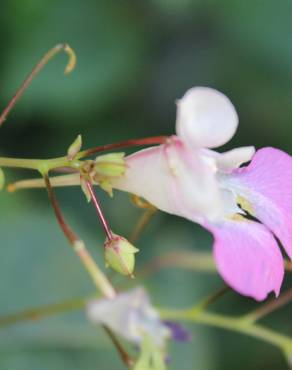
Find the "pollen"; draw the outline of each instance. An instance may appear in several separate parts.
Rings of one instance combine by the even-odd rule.
[[[250,215],[254,215],[254,211],[252,206],[250,202],[249,202],[244,198],[238,195],[236,201],[239,206],[245,211],[249,213]]]

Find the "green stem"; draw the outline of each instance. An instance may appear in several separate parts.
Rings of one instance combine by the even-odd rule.
[[[20,168],[33,169],[37,170],[41,172],[48,172],[54,169],[64,167],[70,167],[75,169],[79,168],[81,163],[83,163],[79,160],[87,156],[109,150],[135,146],[148,145],[160,144],[164,142],[168,138],[164,136],[158,136],[154,137],[145,138],[141,139],[129,140],[122,142],[110,144],[89,149],[79,152],[74,159],[69,161],[67,156],[60,157],[49,159],[28,159],[12,158],[0,157],[0,167],[9,167]]]
[[[105,275],[100,269],[90,254],[86,247],[84,243],[75,233],[70,227],[65,220],[62,213],[60,208],[55,194],[52,188],[48,174],[44,173],[43,175],[46,185],[50,202],[54,211],[55,215],[60,227],[68,241],[89,274],[93,282],[106,298],[111,299],[115,297],[116,293],[113,287]]]
[[[28,321],[32,321],[41,319],[52,315],[59,314],[70,311],[75,310],[83,309],[89,299],[81,298],[55,304],[46,305],[41,307],[31,309],[17,313],[5,316],[0,317],[0,327],[3,327],[13,325],[19,322]]]
[[[0,167],[23,168],[36,170],[42,172],[47,172],[54,169],[62,167],[68,167],[76,169],[80,167],[81,161],[75,160],[69,161],[65,155],[64,157],[60,157],[49,159],[28,159],[14,158],[0,157]]]
[[[42,58],[35,66],[31,72],[28,76],[24,81],[6,107],[3,111],[0,116],[0,127],[4,122],[10,112],[21,97],[30,84],[34,78],[44,67],[44,66],[62,50],[66,52],[69,58],[68,64],[65,69],[65,74],[69,74],[74,68],[76,63],[76,56],[74,52],[67,43],[57,45],[46,53]]]
[[[208,325],[219,328],[225,329],[254,337],[274,345],[281,349],[284,352],[292,351],[292,339],[287,336],[281,334],[257,324],[245,320],[245,317],[233,317],[210,312],[202,311],[195,308],[187,310],[160,310],[160,314],[163,319],[178,320],[191,321],[200,324]]]

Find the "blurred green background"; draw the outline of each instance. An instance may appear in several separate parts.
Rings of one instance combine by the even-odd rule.
[[[35,63],[49,48],[60,42],[69,42],[78,55],[78,67],[69,77],[62,75],[67,56],[60,55],[50,63],[34,82],[0,131],[0,156],[49,157],[61,155],[80,132],[87,147],[138,137],[174,133],[175,101],[189,88],[196,85],[205,85],[217,88],[229,96],[239,112],[240,126],[236,136],[227,147],[242,145],[275,146],[292,153],[292,4],[291,0],[265,1],[147,0],[64,0],[1,0],[0,27],[0,102],[3,107]],[[91,294],[93,287],[60,232],[48,203],[45,190],[19,192],[13,195],[2,192],[0,196],[1,211],[0,222],[1,253],[0,264],[0,315],[36,306]],[[26,323],[0,330],[0,370],[99,369],[103,370],[123,368],[107,337],[99,328],[92,328],[82,313],[71,313],[32,323]],[[192,343],[171,345],[171,369],[187,370],[252,369],[288,369],[285,361],[277,349],[253,339],[207,327],[190,326],[193,336]],[[190,222],[163,214],[158,214],[139,241],[138,267],[153,257],[169,250],[190,249],[211,250],[211,236]],[[170,269],[161,272],[145,282],[156,304],[183,308],[223,285],[217,275],[205,275],[194,272]],[[102,263],[101,249],[103,234],[93,209],[87,205],[78,188],[57,190],[65,214]],[[112,201],[99,191],[104,210],[115,232],[128,236],[140,212],[132,206],[127,195],[118,193]],[[235,313],[244,312],[255,306],[253,302],[230,292],[215,308],[223,312]],[[292,335],[291,306],[265,320],[266,324]],[[5,171],[9,181],[32,176],[28,171]],[[285,284],[291,287],[292,280],[286,277]]]

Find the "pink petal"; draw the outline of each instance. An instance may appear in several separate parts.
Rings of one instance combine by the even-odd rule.
[[[249,166],[239,169],[233,173],[228,181],[232,188],[251,203],[253,214],[273,232],[280,240],[290,258],[292,258],[292,157],[282,151],[272,148],[264,148],[256,152]]]
[[[274,291],[277,296],[279,293],[284,274],[283,259],[279,248],[276,241],[270,231],[259,223],[242,219],[242,220],[233,220],[227,221],[219,225],[213,225],[207,228],[214,234],[214,255],[218,270],[228,285],[243,295],[252,297],[259,301],[264,300],[270,292]]]

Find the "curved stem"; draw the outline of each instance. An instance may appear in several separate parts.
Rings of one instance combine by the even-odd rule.
[[[69,58],[69,61],[65,69],[65,74],[69,73],[74,69],[76,62],[76,56],[74,52],[67,43],[57,45],[46,53],[42,58],[35,66],[31,72],[19,88],[16,93],[5,108],[0,116],[0,127],[4,122],[10,112],[21,97],[30,84],[34,78],[44,67],[48,62],[62,50],[66,52]]]
[[[85,246],[84,242],[76,235],[65,221],[58,204],[57,199],[50,183],[49,177],[47,173],[43,173],[43,175],[46,185],[50,201],[55,213],[56,217],[61,228],[64,234],[75,251],[97,287],[107,299],[114,299],[116,295],[115,289],[107,278],[99,268]],[[106,330],[110,337],[122,360],[129,369],[132,364],[132,360],[131,358],[115,336],[108,327]]]
[[[248,335],[257,338],[274,345],[281,349],[284,352],[292,352],[292,339],[285,335],[280,334],[274,331],[249,321],[245,320],[245,317],[235,317],[199,310],[195,306],[194,308],[185,310],[160,310],[160,314],[163,319],[190,321],[199,324],[203,324],[236,332]]]
[[[70,244],[73,248],[76,253],[79,257],[84,266],[90,275],[97,288],[100,289],[104,296],[110,299],[114,298],[116,294],[114,288],[95,262],[91,256],[86,248],[84,243],[73,231],[66,222],[63,216],[57,201],[57,199],[51,185],[50,180],[47,174],[43,175],[45,181],[50,201],[55,213],[59,225]]]
[[[24,321],[33,321],[37,320],[53,315],[71,311],[74,310],[78,310],[84,308],[88,299],[80,298],[81,299],[76,299],[55,304],[52,304],[27,310],[21,312],[0,317],[0,327],[10,326]]]
[[[136,146],[152,145],[161,144],[165,143],[168,137],[166,136],[156,136],[154,137],[150,137],[138,139],[132,139],[116,143],[108,144],[85,150],[78,153],[76,157],[78,159],[93,155],[93,154],[105,151],[114,149],[118,149]]]

